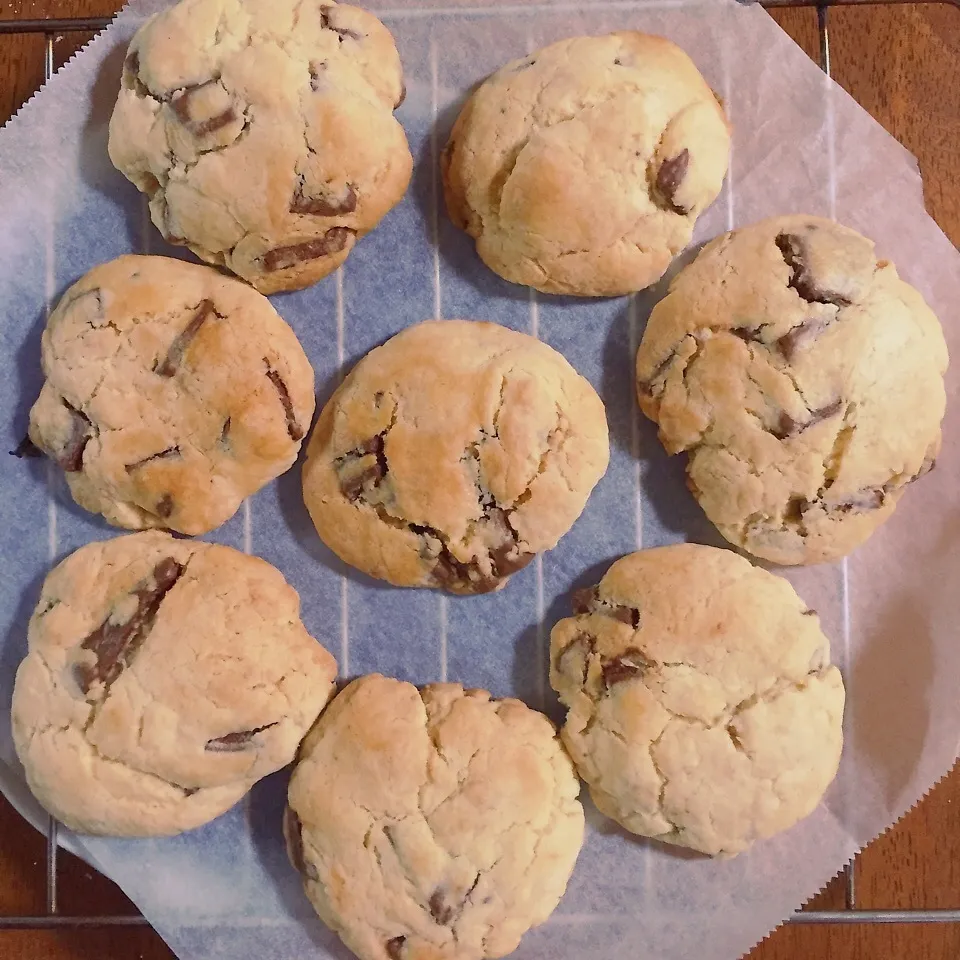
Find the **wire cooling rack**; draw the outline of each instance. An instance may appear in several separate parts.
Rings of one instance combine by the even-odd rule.
[[[50,817],[46,832],[46,906],[44,915],[0,915],[0,930],[142,926],[149,924],[140,914],[75,916],[60,913],[58,906],[58,823]],[[855,871],[854,861],[850,861],[844,869],[844,908],[834,910],[802,910],[795,913],[789,922],[807,924],[960,923],[960,909],[866,910],[857,907]],[[45,39],[44,62],[45,81],[55,73],[54,42],[60,35],[99,32],[111,22],[111,17],[28,20],[0,20],[0,35],[24,34],[43,35]],[[945,2],[960,10],[960,0],[828,0],[818,3],[801,0],[738,0],[745,3],[758,2],[768,8],[815,7],[818,21],[820,66],[827,75],[831,75],[829,7],[874,4]]]

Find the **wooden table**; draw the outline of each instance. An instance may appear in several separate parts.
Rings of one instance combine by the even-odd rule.
[[[955,244],[960,240],[960,9],[946,4],[912,4],[894,7],[861,6],[830,11],[833,76],[868,110],[918,157],[923,172],[928,210]],[[865,908],[960,908],[960,771],[959,767],[893,829],[868,847],[856,862],[857,904]],[[750,954],[750,960],[959,960],[960,925],[916,925],[790,926],[780,929]],[[172,953],[149,927],[60,931],[0,931],[0,960],[131,960],[170,960]],[[43,913],[45,853],[44,841],[0,798],[0,915]],[[4,121],[43,81],[43,38],[0,37],[0,122]],[[82,915],[134,912],[117,887],[70,856],[61,856],[59,877],[61,912]],[[0,5],[0,19],[112,15],[121,5],[114,0],[5,0]],[[813,58],[819,53],[815,10],[778,10],[775,18]],[[813,902],[817,908],[840,908],[844,899],[843,882],[838,879]],[[77,37],[57,43],[57,61],[62,62],[85,37]]]

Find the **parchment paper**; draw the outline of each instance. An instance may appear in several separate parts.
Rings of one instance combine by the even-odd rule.
[[[450,678],[558,712],[546,682],[546,638],[572,587],[595,582],[611,560],[636,548],[689,539],[721,545],[683,483],[683,462],[666,457],[633,400],[632,361],[646,316],[663,287],[633,299],[593,301],[533,296],[488,272],[438,204],[437,154],[467,89],[503,62],[563,36],[632,27],[667,35],[686,48],[727,104],[735,129],[733,162],[724,193],[698,224],[697,241],[768,215],[799,211],[835,217],[870,236],[938,310],[954,356],[960,358],[960,258],[924,210],[916,161],[813,65],[760,9],[727,0],[464,5],[450,0],[392,1],[377,8],[397,37],[409,93],[399,112],[418,165],[407,197],[353,253],[342,272],[309,290],[272,299],[302,341],[315,367],[321,403],[350,363],[404,326],[432,316],[489,319],[536,334],[559,350],[602,392],[614,441],[611,466],[575,527],[554,551],[516,576],[502,593],[484,598],[445,598],[433,592],[391,590],[343,569],[320,544],[302,507],[298,467],[260,493],[211,539],[256,552],[278,566],[301,592],[306,627],[338,657],[344,677],[375,670],[421,683]],[[727,960],[744,952],[820,888],[856,850],[901,816],[954,763],[960,726],[960,505],[956,363],[950,374],[946,442],[938,470],[908,493],[895,517],[845,564],[786,571],[806,601],[819,610],[848,688],[847,741],[839,776],[816,814],[795,829],[729,862],[711,862],[628,836],[588,807],[589,834],[566,897],[550,921],[523,939],[517,958]],[[24,435],[28,410],[39,389],[39,338],[47,310],[69,283],[98,262],[132,250],[185,256],[161,243],[137,191],[107,162],[106,131],[126,43],[136,27],[163,0],[137,0],[0,133],[0,334],[3,338],[0,408],[7,450]],[[65,839],[118,881],[181,958],[346,957],[346,951],[314,916],[283,853],[279,824],[287,773],[262,782],[245,802],[209,826],[174,840]],[[37,825],[46,819],[29,799],[11,745],[7,712],[14,671],[25,650],[25,625],[49,565],[88,541],[118,533],[72,505],[59,472],[43,463],[2,458],[3,522],[0,526],[0,767],[2,787]]]

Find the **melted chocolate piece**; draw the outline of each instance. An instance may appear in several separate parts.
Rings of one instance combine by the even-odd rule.
[[[80,472],[83,464],[83,453],[92,433],[92,422],[82,413],[64,400],[64,405],[71,414],[71,433],[66,443],[55,456],[56,462],[67,472]]]
[[[10,451],[10,455],[17,457],[18,459],[29,458],[37,458],[43,456],[43,451],[35,445],[27,434],[20,442],[14,450]]]
[[[515,543],[509,543],[493,549],[490,552],[494,573],[500,579],[511,575],[525,568],[534,558],[536,554],[520,552]]]
[[[183,331],[176,336],[169,347],[165,358],[154,366],[154,372],[165,378],[173,378],[183,361],[185,353],[203,325],[215,311],[213,301],[204,298],[198,305],[192,317]]]
[[[444,893],[440,889],[436,889],[430,897],[428,904],[431,915],[438,925],[444,926],[448,925],[455,915],[455,910],[446,900]]]
[[[841,411],[844,405],[841,399],[825,407],[810,412],[810,418],[804,422],[797,421],[785,412],[781,412],[777,431],[770,431],[777,439],[784,440],[795,437],[814,425],[832,417]]]
[[[655,181],[656,192],[665,203],[669,209],[678,214],[685,215],[689,213],[688,209],[676,203],[675,196],[686,176],[690,158],[689,150],[683,149],[676,157],[666,159],[662,162]]]
[[[800,349],[804,348],[809,342],[815,340],[828,326],[828,322],[817,319],[811,319],[793,328],[781,337],[776,342],[782,356],[789,362],[793,361]]]
[[[278,722],[274,722],[252,729],[232,732],[221,737],[209,740],[205,745],[205,750],[209,752],[242,752],[250,746],[254,738],[258,733],[276,726]]]
[[[299,263],[321,258],[341,251],[348,245],[350,237],[356,232],[348,228],[339,226],[331,228],[321,237],[300,243],[276,248],[265,253],[262,258],[264,269],[269,272],[287,269]]]
[[[788,285],[795,290],[801,298],[810,303],[830,304],[843,307],[850,305],[850,300],[838,292],[827,289],[819,285],[808,264],[809,253],[806,241],[798,235],[782,233],[775,238],[775,242],[785,262],[792,272]]]
[[[302,440],[304,433],[303,429],[298,423],[296,419],[292,401],[286,384],[278,372],[269,367],[269,361],[264,357],[264,362],[268,367],[266,375],[276,390],[285,414],[288,435],[295,442]]]
[[[223,424],[219,441],[220,444],[224,445],[228,445],[232,422],[232,417],[227,417]]]
[[[169,519],[173,512],[174,508],[174,502],[171,494],[167,493],[157,502],[154,513],[162,519]]]
[[[81,642],[81,649],[95,653],[95,664],[79,663],[74,666],[74,676],[82,692],[86,694],[97,681],[109,687],[132,662],[153,626],[162,601],[180,578],[184,568],[174,558],[165,558],[156,565],[149,579],[140,582],[131,594],[137,599],[137,609],[125,623],[113,623],[110,616]]]
[[[193,117],[191,103],[193,98],[198,91],[218,81],[211,80],[201,84],[187,87],[181,92],[173,97],[170,104],[174,113],[183,126],[187,128],[196,137],[204,137],[228,125],[237,119],[237,112],[232,104],[220,113],[204,119],[197,119]]]
[[[291,201],[290,212],[303,215],[338,216],[353,212],[357,209],[358,195],[355,188],[352,184],[347,183],[339,196],[331,193],[314,197],[303,195],[303,185],[298,187]]]
[[[387,941],[385,945],[385,949],[388,956],[393,960],[402,960],[403,949],[406,939],[404,936],[398,936]]]
[[[637,629],[640,621],[640,612],[635,608],[615,604],[611,602],[601,600],[599,593],[599,586],[585,588],[575,591],[572,596],[573,611],[576,615],[589,614],[598,614],[606,616]]]
[[[143,466],[151,462],[164,459],[168,459],[180,456],[180,451],[178,446],[174,446],[165,449],[157,453],[125,466],[125,470],[129,475]]]
[[[644,656],[640,650],[631,649],[611,660],[602,664],[602,677],[604,685],[608,689],[614,685],[640,675],[652,665]]]
[[[286,805],[283,816],[283,833],[288,857],[295,870],[302,876],[315,882],[319,881],[319,875],[315,867],[307,861],[304,854],[302,832],[302,824],[298,816],[290,807]]]
[[[571,594],[571,600],[573,611],[575,615],[587,614],[593,611],[596,605],[599,601],[598,586],[579,588]]]

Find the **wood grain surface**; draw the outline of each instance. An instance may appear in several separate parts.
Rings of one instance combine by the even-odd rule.
[[[956,245],[960,237],[960,8],[946,3],[832,9],[829,18],[833,73],[837,80],[919,159],[928,209]],[[955,771],[893,829],[869,846],[856,861],[857,905],[867,908],[960,908],[960,768]],[[750,954],[750,960],[959,960],[960,925],[809,926],[793,925],[779,929]],[[170,960],[172,954],[151,928],[59,931],[0,931],[0,960]],[[0,915],[43,913],[45,882],[45,841],[0,798]],[[43,81],[43,41],[40,37],[0,36],[0,123],[4,122]],[[60,912],[81,915],[133,912],[133,908],[116,886],[67,854],[60,855]],[[110,15],[120,7],[114,0],[0,0],[0,19]],[[819,58],[816,13],[810,9],[784,9],[773,14],[779,23],[815,59]],[[843,882],[835,881],[811,905],[825,910],[843,906]],[[55,53],[60,63],[89,37],[73,35],[56,40]]]

